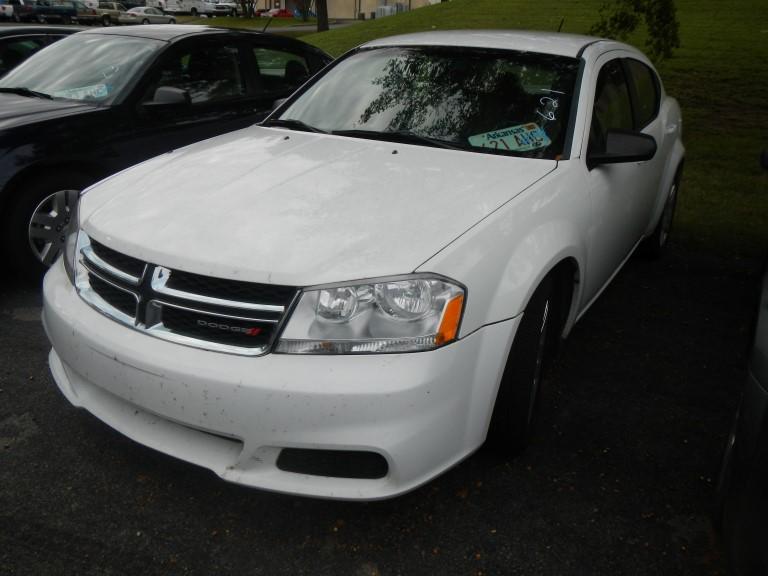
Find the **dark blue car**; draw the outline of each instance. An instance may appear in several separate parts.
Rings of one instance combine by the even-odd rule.
[[[723,537],[734,576],[763,576],[768,574],[768,261],[762,280],[755,331],[754,343],[750,357],[748,378],[734,427],[727,445],[720,482],[720,516]],[[768,171],[768,153],[764,152],[761,159],[764,168]]]

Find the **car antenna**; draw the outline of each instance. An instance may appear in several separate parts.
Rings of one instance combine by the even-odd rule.
[[[563,27],[564,23],[564,18],[562,18],[559,25],[557,32],[560,33]]]
[[[267,21],[263,29],[262,28],[262,33],[266,31],[267,27],[271,24],[272,18],[271,16]]]

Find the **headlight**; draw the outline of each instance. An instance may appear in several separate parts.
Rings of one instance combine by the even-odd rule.
[[[463,311],[465,294],[464,288],[450,281],[426,275],[416,275],[366,283],[339,285],[307,290],[303,293],[287,324],[275,349],[276,353],[303,354],[343,354],[409,352],[432,350],[454,341],[457,337]]]
[[[67,274],[73,284],[75,281],[75,260],[77,255],[78,239],[80,229],[79,216],[79,212],[80,196],[73,204],[70,215],[70,218],[65,239],[62,257],[64,258],[64,266]]]

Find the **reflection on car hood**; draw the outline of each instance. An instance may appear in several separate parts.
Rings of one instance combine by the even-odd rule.
[[[290,285],[307,285],[410,272],[495,209],[556,168],[556,161],[515,158],[253,126],[155,158],[98,184],[84,196],[81,209],[82,226],[90,235],[117,250],[156,264],[213,276]]]
[[[86,103],[62,100],[49,100],[40,98],[21,96],[13,94],[0,93],[0,130],[47,120],[54,118],[98,110],[98,106]]]

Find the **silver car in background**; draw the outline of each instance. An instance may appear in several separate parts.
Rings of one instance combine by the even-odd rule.
[[[175,24],[176,20],[174,16],[166,15],[159,9],[152,7],[135,7],[120,15],[119,24]]]

